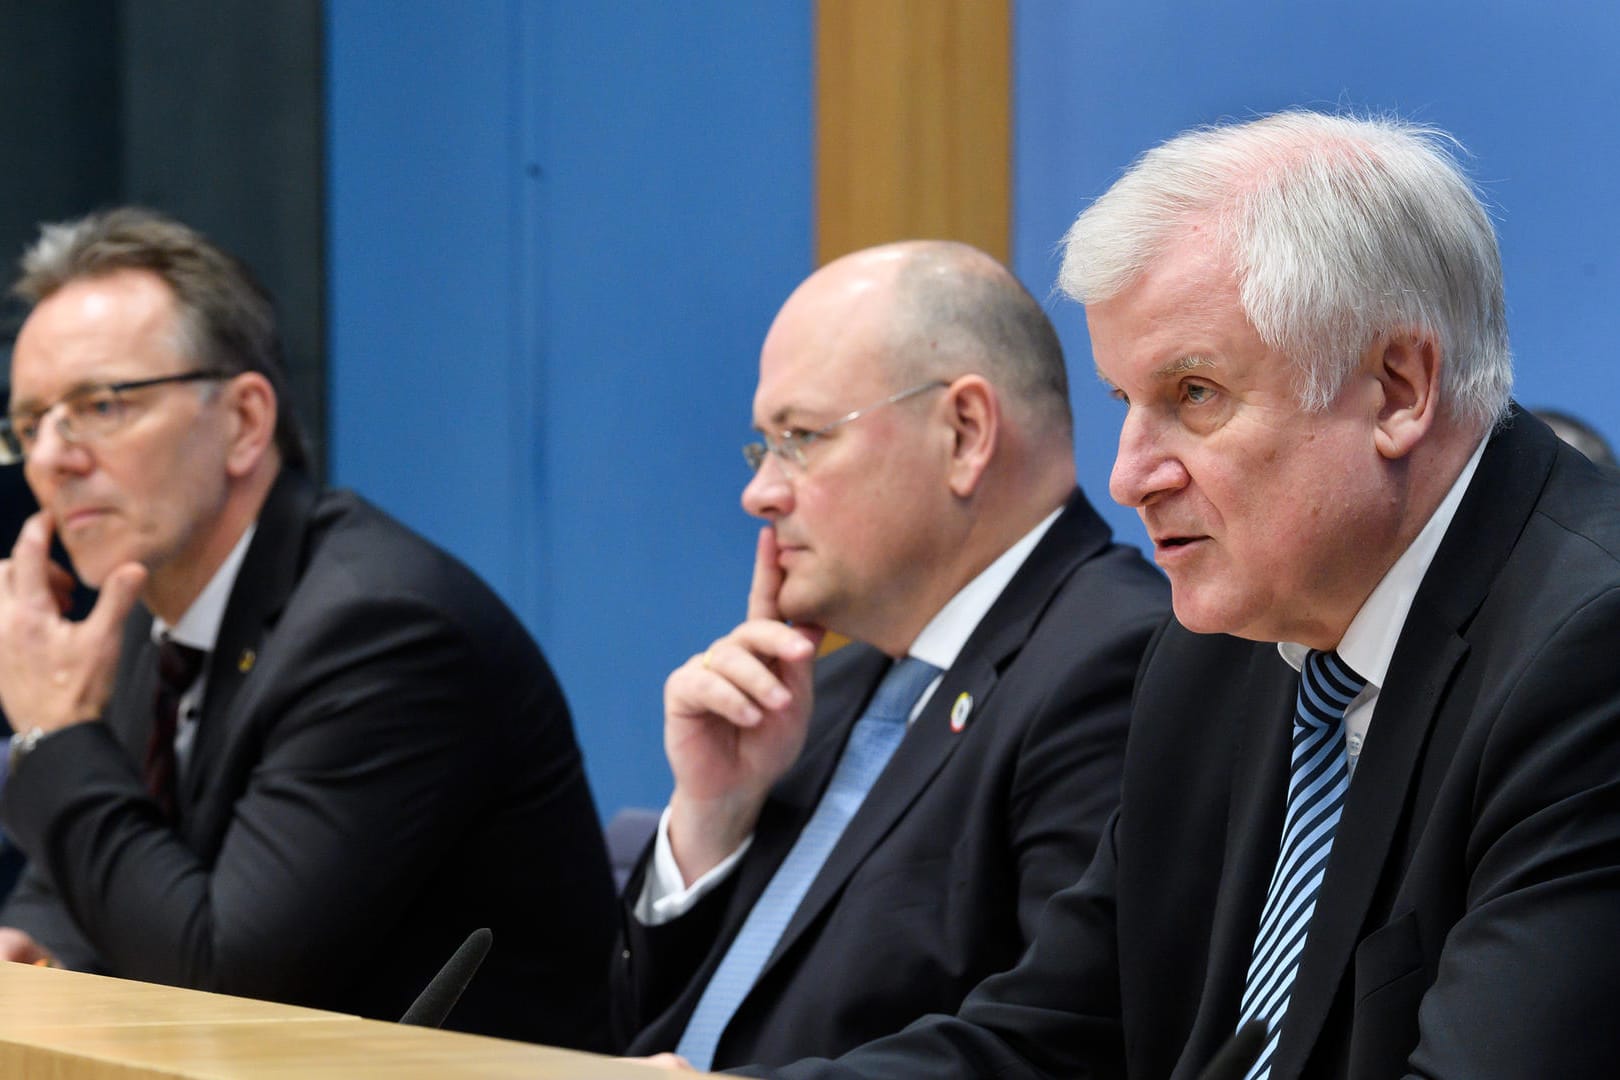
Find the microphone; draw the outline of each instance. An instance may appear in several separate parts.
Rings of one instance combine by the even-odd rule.
[[[439,1028],[459,1000],[481,965],[492,944],[493,936],[489,928],[480,928],[473,931],[412,1004],[400,1020],[401,1024]]]
[[[1199,1075],[1199,1080],[1241,1080],[1263,1051],[1268,1038],[1268,1027],[1265,1020],[1257,1018],[1246,1023],[1220,1048],[1207,1066]]]

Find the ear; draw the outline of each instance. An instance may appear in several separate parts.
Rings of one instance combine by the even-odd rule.
[[[227,474],[236,480],[253,472],[273,447],[278,413],[278,404],[274,390],[267,378],[256,372],[246,372],[235,376],[226,383],[223,390],[229,441],[226,462]]]
[[[1000,415],[999,401],[992,385],[980,375],[970,374],[958,378],[946,389],[944,405],[953,440],[947,483],[956,496],[966,498],[976,490],[995,452],[999,437]]]
[[[1439,344],[1426,334],[1413,331],[1400,331],[1383,338],[1373,346],[1370,373],[1380,393],[1374,431],[1375,447],[1383,458],[1395,460],[1405,457],[1420,443],[1437,421],[1439,406],[1439,384],[1442,360]]]

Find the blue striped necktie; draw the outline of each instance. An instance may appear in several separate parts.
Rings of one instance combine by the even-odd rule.
[[[855,723],[826,791],[790,851],[757,901],[708,983],[677,1046],[677,1052],[700,1071],[710,1070],[720,1037],[740,1003],[752,987],[813,880],[903,737],[911,710],[941,669],[909,656],[893,665],[875,692],[865,712]]]
[[[1303,665],[1293,727],[1290,785],[1277,863],[1269,887],[1246,979],[1238,1028],[1258,1017],[1267,1021],[1268,1036],[1265,1048],[1245,1080],[1267,1079],[1320,888],[1350,780],[1343,719],[1346,709],[1366,684],[1337,654],[1311,651]]]

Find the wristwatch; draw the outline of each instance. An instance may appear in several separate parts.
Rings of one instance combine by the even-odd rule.
[[[37,726],[24,733],[17,734],[11,739],[8,757],[8,775],[14,775],[19,765],[37,746],[50,733]]]

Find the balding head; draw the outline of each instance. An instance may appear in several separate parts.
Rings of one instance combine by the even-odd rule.
[[[969,245],[947,241],[908,241],[859,252],[828,266],[824,272],[835,272],[843,264],[887,277],[885,329],[888,347],[882,355],[898,383],[914,383],[933,378],[949,380],[966,373],[981,374],[995,387],[1003,405],[1025,429],[1049,435],[1066,447],[1073,440],[1067,376],[1061,345],[1052,324],[1037,301],[999,261]]]
[[[773,449],[743,494],[744,507],[775,526],[784,575],[779,602],[784,617],[826,626],[898,654],[958,589],[1064,500],[1073,486],[1071,421],[1060,345],[1040,306],[999,262],[964,244],[926,241],[887,245],[839,258],[813,275],[793,293],[774,322],[762,350],[753,421]]]

